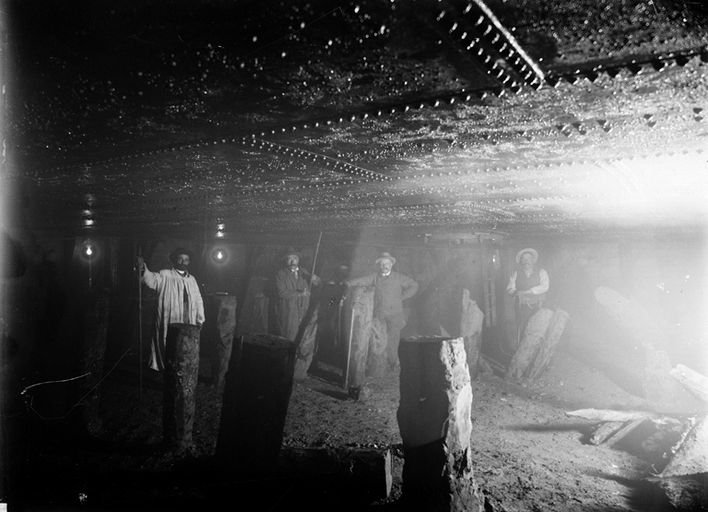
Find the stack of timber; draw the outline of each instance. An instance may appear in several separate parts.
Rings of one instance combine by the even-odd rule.
[[[624,411],[589,409],[583,409],[565,413],[570,416],[586,418],[594,422],[599,422],[589,439],[590,444],[616,448],[635,446],[645,448],[656,443],[656,439],[662,439],[665,446],[660,447],[661,459],[653,462],[652,466],[656,472],[663,466],[661,470],[646,479],[660,487],[675,510],[708,510],[708,438],[708,420],[705,415],[701,417],[675,418],[648,411]],[[654,425],[654,431],[644,428],[649,421]],[[634,453],[648,460],[647,453]],[[639,438],[632,443],[626,441],[631,437]],[[648,438],[647,432],[653,432],[653,440]],[[661,430],[658,436],[656,429]]]

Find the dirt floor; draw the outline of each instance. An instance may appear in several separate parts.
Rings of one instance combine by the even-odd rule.
[[[333,489],[323,477],[284,474],[262,479],[227,479],[212,463],[219,427],[221,397],[204,378],[199,381],[193,437],[196,449],[191,453],[176,454],[162,449],[161,378],[146,370],[140,396],[135,365],[127,358],[111,371],[101,386],[102,430],[96,435],[78,435],[71,421],[40,419],[38,410],[13,419],[22,440],[16,447],[20,462],[14,469],[17,490],[10,510],[171,510],[197,507],[209,511],[215,503],[225,501],[238,510],[291,510],[296,503],[310,510],[395,509],[400,496],[403,452],[396,419],[398,400],[398,374],[392,374],[374,386],[374,394],[364,402],[350,399],[338,383],[316,375],[294,384],[285,422],[283,449],[299,447],[365,447],[392,450],[393,482],[390,497],[361,503],[344,488]],[[482,373],[473,383],[473,455],[475,478],[492,511],[675,511],[650,478],[665,465],[669,441],[641,442],[612,448],[588,444],[588,437],[598,423],[569,415],[565,412],[583,408],[642,410],[649,406],[643,400],[622,390],[601,372],[585,365],[561,346],[548,370],[534,386],[513,386],[491,372]]]

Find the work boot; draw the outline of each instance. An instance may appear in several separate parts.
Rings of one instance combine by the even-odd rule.
[[[358,400],[360,394],[361,388],[362,387],[357,386],[353,386],[348,389],[348,396],[354,400]]]

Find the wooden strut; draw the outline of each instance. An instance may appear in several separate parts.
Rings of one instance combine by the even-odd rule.
[[[137,267],[138,295],[138,382],[138,393],[139,399],[142,399],[142,390],[143,378],[142,373],[143,369],[142,358],[143,348],[142,337],[142,289],[141,268]],[[140,246],[138,243],[137,252],[138,257],[142,256],[141,244]]]

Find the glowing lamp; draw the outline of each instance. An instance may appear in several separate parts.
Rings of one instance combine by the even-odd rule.
[[[221,247],[214,247],[211,252],[211,258],[214,263],[219,264],[223,264],[227,262],[229,258],[229,253],[225,248]]]
[[[82,243],[80,251],[81,256],[86,260],[90,260],[98,255],[98,250],[95,244],[91,240],[87,240]]]

